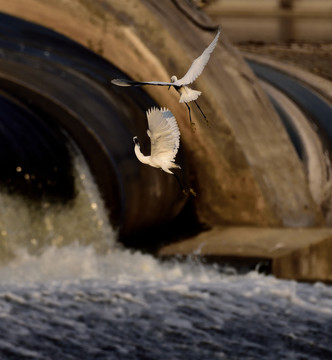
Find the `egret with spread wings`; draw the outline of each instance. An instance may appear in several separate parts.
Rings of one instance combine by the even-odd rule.
[[[175,158],[179,148],[180,142],[180,132],[175,118],[171,111],[166,108],[160,109],[153,107],[146,112],[148,121],[148,128],[147,133],[150,139],[151,145],[151,151],[150,155],[144,155],[141,151],[137,136],[133,137],[134,145],[134,150],[138,160],[145,164],[149,165],[156,168],[159,168],[168,173],[175,176],[183,192],[187,194],[190,192],[194,195],[196,195],[194,191],[184,183],[183,179],[169,169],[177,168],[182,169],[179,165],[175,163]]]
[[[139,86],[150,85],[174,87],[180,95],[179,103],[185,103],[188,109],[190,122],[192,125],[191,116],[191,110],[188,104],[189,102],[194,101],[194,102],[202,114],[206,121],[207,120],[205,115],[198,104],[196,100],[201,95],[201,91],[194,90],[187,86],[195,81],[202,72],[209,60],[211,54],[215,48],[220,34],[220,28],[218,32],[213,40],[210,44],[203,52],[199,57],[195,59],[187,72],[183,77],[179,79],[174,75],[171,77],[170,82],[154,81],[148,81],[144,82],[128,80],[124,79],[115,79],[111,80],[112,83],[119,86]]]

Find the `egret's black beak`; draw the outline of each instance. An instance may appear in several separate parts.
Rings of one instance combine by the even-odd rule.
[[[169,85],[168,90],[170,89],[171,85]]]

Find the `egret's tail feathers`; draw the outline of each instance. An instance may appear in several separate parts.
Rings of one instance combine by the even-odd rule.
[[[182,103],[187,103],[193,101],[195,101],[201,94],[201,92],[196,90],[190,89],[189,87],[183,86],[181,89],[181,94],[179,102]]]
[[[173,168],[181,169],[181,166],[175,163],[173,163],[172,165],[172,169]]]

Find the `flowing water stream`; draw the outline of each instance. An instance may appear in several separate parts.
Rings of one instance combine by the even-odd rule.
[[[77,156],[75,162],[78,194],[75,201],[61,207],[46,202],[38,208],[26,204],[21,198],[0,194],[1,214],[1,240],[2,262],[0,272],[0,359],[200,359],[332,359],[331,335],[332,331],[332,287],[321,283],[309,284],[281,280],[253,272],[238,275],[234,269],[197,263],[189,259],[185,262],[161,262],[149,255],[123,248],[116,243],[116,232],[108,225],[107,216],[93,179],[81,157]]]

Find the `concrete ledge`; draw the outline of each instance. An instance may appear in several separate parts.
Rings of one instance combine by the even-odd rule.
[[[268,264],[269,272],[279,278],[292,279],[304,281],[317,281],[332,282],[332,228],[291,229],[242,227],[218,227],[199,234],[198,236],[165,246],[159,250],[158,256],[162,257],[183,256],[195,256],[203,258],[213,258],[216,262],[223,263],[240,264],[240,267],[247,266],[249,268],[260,263]]]

